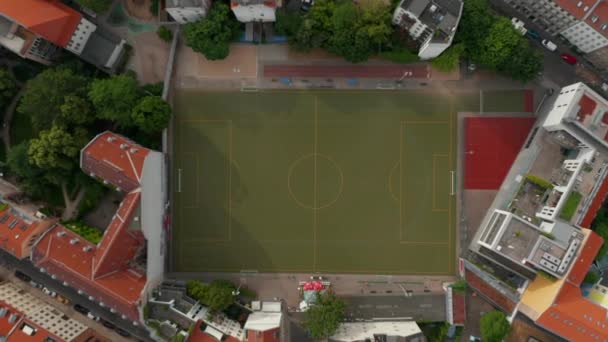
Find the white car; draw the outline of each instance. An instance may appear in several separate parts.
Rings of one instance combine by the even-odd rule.
[[[550,51],[554,51],[557,49],[557,45],[550,41],[546,39],[543,39],[541,43],[544,47]]]
[[[522,35],[525,35],[527,31],[523,22],[517,18],[515,17],[514,16],[511,20],[512,24],[516,31]]]

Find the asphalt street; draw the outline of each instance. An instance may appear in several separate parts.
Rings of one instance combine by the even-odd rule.
[[[567,53],[573,56],[576,56],[579,61],[588,68],[593,68],[585,62],[563,42],[556,37],[552,36],[540,27],[505,3],[503,0],[490,0],[492,7],[496,9],[499,13],[509,18],[516,17],[524,22],[526,28],[534,30],[539,33],[542,39],[548,39],[558,46],[557,50],[552,52],[542,46],[539,40],[528,38],[530,42],[542,52],[544,57],[544,68],[542,77],[552,82],[561,87],[581,81],[576,74],[574,66],[563,61],[560,56],[561,53]]]
[[[432,321],[446,321],[446,300],[444,294],[421,294],[410,297],[400,296],[356,296],[342,297],[347,303],[346,317],[350,320],[361,320],[380,319],[384,318],[391,319],[404,319]]]
[[[144,341],[152,341],[147,330],[141,326],[134,326],[131,321],[123,320],[119,315],[111,313],[109,309],[101,307],[96,303],[91,301],[84,295],[79,295],[75,289],[64,286],[60,281],[52,279],[48,274],[41,273],[32,263],[27,260],[19,260],[0,249],[0,259],[1,263],[0,267],[6,268],[12,272],[17,269],[31,277],[33,281],[39,283],[69,299],[73,304],[78,304],[90,310],[91,313],[101,318],[130,333],[132,337]]]

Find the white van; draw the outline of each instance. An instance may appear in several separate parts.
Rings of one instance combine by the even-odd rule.
[[[557,48],[557,46],[552,42],[546,39],[543,39],[541,43],[544,47],[550,51],[555,51]]]

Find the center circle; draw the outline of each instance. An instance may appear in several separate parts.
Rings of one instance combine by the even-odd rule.
[[[342,193],[344,182],[344,178],[343,173],[339,165],[330,157],[322,154],[314,153],[302,157],[294,161],[289,168],[288,173],[288,191],[293,200],[300,206],[305,208],[317,210],[326,208],[334,204],[338,199]]]

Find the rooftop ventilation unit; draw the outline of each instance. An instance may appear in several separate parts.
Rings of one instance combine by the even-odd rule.
[[[437,6],[434,4],[433,4],[429,7],[429,11],[432,13],[433,13],[437,10]]]
[[[133,220],[136,222],[140,221],[139,220],[139,217],[137,216],[135,216]]]
[[[128,145],[123,143],[124,144],[120,144],[120,149],[126,150],[128,147]]]
[[[130,153],[134,154],[134,153],[138,152],[138,149],[136,148],[131,148],[130,151]]]
[[[73,245],[77,244],[79,241],[77,238],[74,238],[70,240],[70,244]]]
[[[115,137],[111,136],[107,138],[107,141],[110,142],[110,143],[115,141],[116,139]]]
[[[62,230],[56,233],[57,237],[61,237],[65,236],[66,232]]]
[[[91,246],[86,246],[82,248],[83,253],[84,252],[88,252],[92,250],[94,248]]]

